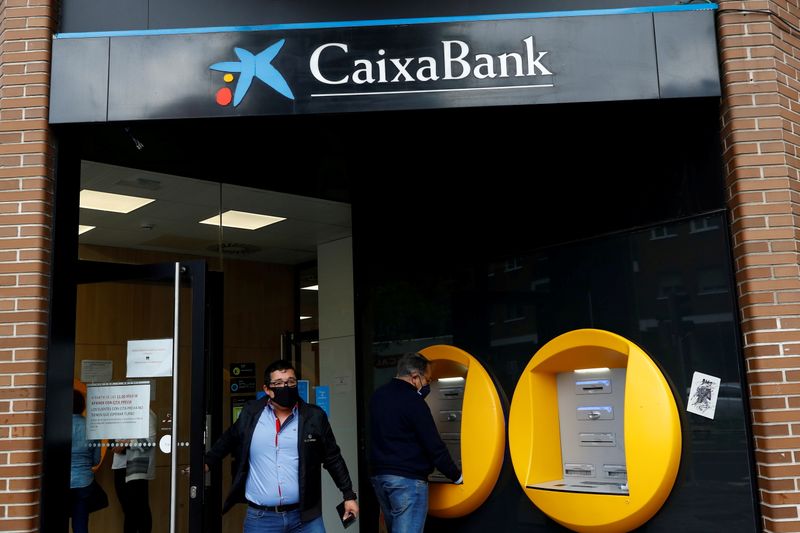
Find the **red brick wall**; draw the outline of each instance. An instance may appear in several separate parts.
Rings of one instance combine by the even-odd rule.
[[[728,206],[732,215],[732,230],[748,383],[750,392],[759,489],[764,531],[779,532],[800,531],[800,316],[800,275],[798,249],[800,233],[800,153],[800,38],[779,17],[797,28],[800,10],[796,2],[721,2],[718,23],[723,94],[721,109]],[[768,10],[773,14],[745,13],[741,10]]]
[[[42,430],[47,321],[52,194],[52,141],[47,122],[51,37],[55,26],[53,0],[1,0],[0,8],[0,531],[36,531],[38,522],[39,480],[41,466]]]

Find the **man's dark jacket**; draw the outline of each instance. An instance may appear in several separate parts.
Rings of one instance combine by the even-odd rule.
[[[310,521],[321,515],[321,465],[326,468],[337,486],[342,492],[345,499],[355,499],[349,474],[324,411],[315,405],[299,400],[298,405],[299,418],[298,439],[299,463],[298,472],[301,521]],[[246,503],[245,494],[246,483],[250,465],[249,457],[252,437],[259,418],[267,405],[268,397],[250,401],[243,408],[237,420],[217,441],[206,455],[206,463],[209,467],[219,465],[224,457],[230,453],[235,457],[235,468],[231,490],[223,506],[223,514],[237,503]]]
[[[424,480],[436,468],[451,480],[456,481],[461,475],[461,471],[453,461],[447,448],[439,434],[429,407],[413,385],[401,379],[393,378],[386,384],[378,388],[373,395],[370,404],[371,441],[370,445],[371,475],[395,475],[408,478]]]

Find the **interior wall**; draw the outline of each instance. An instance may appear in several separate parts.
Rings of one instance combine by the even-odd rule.
[[[353,279],[352,238],[347,238],[320,245],[318,249],[319,311],[320,380],[321,384],[330,386],[330,423],[348,468],[354,489],[358,494],[358,463],[357,398],[356,394],[354,302]],[[340,520],[336,515],[335,506],[342,500],[342,495],[328,475],[323,475],[322,509],[324,522],[329,531],[341,531]],[[356,521],[349,529],[355,532],[359,531],[361,521]]]

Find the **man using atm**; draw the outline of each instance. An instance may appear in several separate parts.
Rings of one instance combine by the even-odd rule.
[[[425,400],[430,390],[431,375],[430,362],[421,354],[413,352],[404,354],[398,361],[396,376],[388,383],[378,388],[372,397],[370,405],[370,453],[371,481],[384,516],[385,522],[390,533],[415,533],[423,531],[428,508],[428,477],[435,468],[457,484],[463,483],[461,472],[454,462],[439,434],[429,407]]]

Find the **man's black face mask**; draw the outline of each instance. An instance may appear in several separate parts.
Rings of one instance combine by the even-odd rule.
[[[272,400],[282,407],[289,408],[293,407],[297,402],[299,398],[298,386],[288,387],[283,387],[270,388],[274,395]]]

